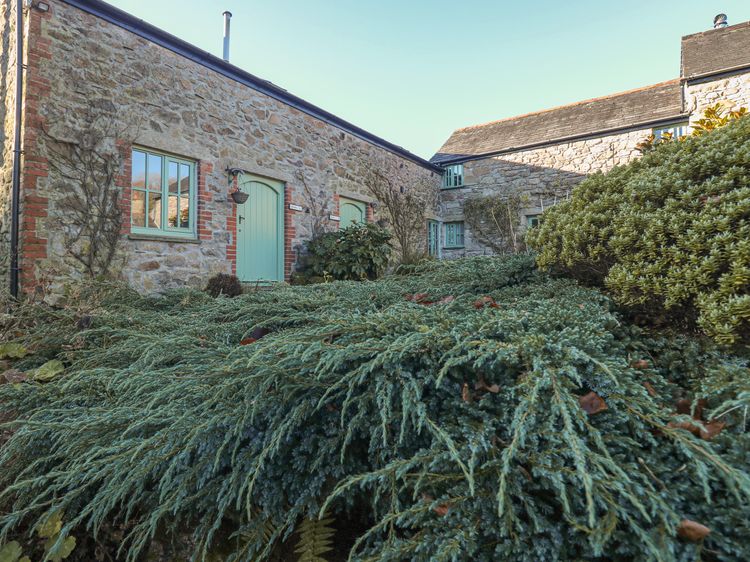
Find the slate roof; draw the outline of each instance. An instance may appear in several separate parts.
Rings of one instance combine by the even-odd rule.
[[[456,130],[433,157],[431,162],[444,164],[451,161],[458,161],[481,155],[487,155],[584,137],[611,131],[623,130],[662,121],[682,119],[682,97],[680,80],[676,79],[646,87],[575,103],[550,109]]]
[[[682,37],[682,49],[681,74],[683,78],[688,78],[708,75],[738,68],[750,66],[750,21],[728,27],[710,30]]]

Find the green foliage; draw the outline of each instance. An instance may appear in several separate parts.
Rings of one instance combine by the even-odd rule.
[[[325,555],[333,550],[333,538],[336,532],[331,526],[334,520],[331,517],[322,519],[305,519],[300,525],[298,530],[299,536],[299,542],[295,550],[295,554],[299,556],[298,562],[326,562]]]
[[[570,199],[544,213],[540,226],[529,233],[527,241],[537,252],[540,267],[562,270],[580,279],[606,285],[617,301],[653,317],[666,316],[696,323],[707,333],[723,344],[750,342],[750,118],[741,118],[709,134],[689,138],[679,143],[664,143],[634,162],[605,174],[596,173],[575,187]]]
[[[568,280],[550,279],[535,270],[530,256],[427,262],[403,276],[392,275],[373,283],[339,282],[257,292],[232,299],[214,299],[202,292],[182,290],[151,299],[125,289],[80,293],[85,305],[72,300],[61,310],[30,304],[12,304],[17,342],[35,352],[17,365],[38,365],[53,356],[66,362],[65,374],[46,384],[0,385],[0,410],[17,412],[12,435],[0,451],[0,541],[60,510],[68,514],[58,540],[111,526],[127,529],[119,544],[122,557],[134,562],[156,537],[178,537],[195,547],[194,560],[209,559],[217,545],[235,544],[225,560],[296,560],[289,550],[300,546],[312,556],[391,561],[693,560],[708,553],[713,561],[750,559],[750,483],[747,473],[750,445],[740,408],[727,412],[748,373],[747,360],[719,353],[707,343],[653,335],[622,323],[606,296]],[[706,421],[718,415],[728,424],[711,440],[703,440],[684,428],[690,417],[674,415],[676,399],[706,397]],[[676,529],[683,518],[709,526],[711,534],[699,544],[677,538]],[[607,404],[605,410],[587,414],[580,399],[593,392]],[[311,521],[336,517],[336,538]],[[87,329],[78,329],[82,309],[92,319]],[[267,333],[249,343],[248,336],[262,326]],[[346,524],[352,540],[338,538]],[[726,391],[717,381],[736,381]]]
[[[27,350],[23,346],[19,344],[10,342],[11,343],[4,343],[0,344],[0,359],[6,359],[23,358],[27,354]]]
[[[300,271],[303,280],[354,280],[375,279],[383,273],[388,264],[392,249],[390,242],[391,236],[389,232],[375,224],[354,224],[335,232],[324,233],[311,240],[307,245],[307,252]]]
[[[72,536],[62,536],[63,514],[59,511],[52,514],[37,526],[36,531],[39,538],[44,540],[42,557],[51,562],[61,562],[71,555],[76,546],[76,538]],[[18,541],[12,541],[0,547],[0,562],[30,562],[30,558],[23,555],[23,549]]]
[[[30,558],[23,556],[23,551],[19,543],[15,541],[12,541],[0,547],[0,562],[28,562]]]

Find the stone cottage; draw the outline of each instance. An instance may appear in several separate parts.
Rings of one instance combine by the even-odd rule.
[[[720,102],[728,109],[750,106],[750,22],[727,27],[725,14],[715,18],[714,29],[682,37],[680,78],[650,86],[528,114],[456,130],[430,160],[446,169],[440,200],[440,221],[431,226],[431,251],[443,257],[455,257],[488,253],[492,251],[465,223],[464,209],[467,201],[492,195],[521,194],[519,231],[534,224],[543,210],[568,195],[571,188],[589,174],[626,163],[639,155],[636,145],[652,134],[658,138],[669,132],[673,138],[688,134],[692,122],[701,118],[706,108]]]
[[[101,1],[93,0],[58,0],[23,2],[0,0],[0,28],[3,40],[2,69],[2,175],[0,179],[0,273],[4,290],[17,272],[22,291],[37,287],[54,291],[77,271],[117,267],[132,285],[150,291],[178,285],[202,286],[214,272],[233,272],[249,283],[287,280],[303,246],[316,228],[335,229],[342,223],[378,220],[382,210],[363,185],[364,175],[374,168],[403,186],[439,186],[443,169],[282,89]],[[18,258],[15,263],[11,252],[14,137],[16,125],[21,135]],[[20,121],[14,120],[17,4],[22,5],[23,112]],[[238,205],[231,193],[240,190],[248,200]],[[111,183],[114,189],[108,197],[99,187]],[[86,228],[92,242],[78,233]]]
[[[99,0],[0,0],[1,74],[0,275],[3,287],[56,292],[69,277],[116,268],[133,285],[149,292],[180,285],[200,286],[215,272],[232,272],[248,283],[288,280],[308,240],[317,232],[353,222],[378,221],[384,214],[366,185],[374,169],[400,187],[440,190],[439,204],[423,235],[431,254],[450,257],[490,252],[464,224],[465,202],[491,194],[523,194],[518,227],[534,222],[543,209],[566,196],[572,186],[594,170],[605,170],[638,156],[635,146],[650,134],[685,134],[704,108],[718,101],[750,106],[750,23],[718,28],[682,38],[681,78],[661,84],[456,131],[429,162],[239,68]]]

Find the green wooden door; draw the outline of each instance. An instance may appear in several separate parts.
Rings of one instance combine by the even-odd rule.
[[[432,220],[428,220],[428,252],[430,256],[439,257],[439,238],[440,240],[439,231],[439,222]]]
[[[340,227],[344,228],[353,224],[366,222],[366,205],[365,203],[341,197],[339,201],[340,211]]]
[[[237,216],[237,276],[244,282],[266,282],[283,281],[284,252],[283,223],[284,187],[282,183],[250,176],[243,176],[239,188],[250,196],[245,203],[238,205]]]

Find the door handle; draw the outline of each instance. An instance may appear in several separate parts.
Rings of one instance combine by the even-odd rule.
[[[244,216],[240,215],[239,214],[238,219],[239,223],[241,224],[244,220]]]

